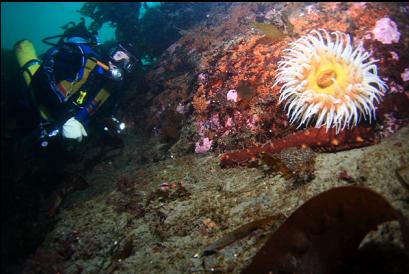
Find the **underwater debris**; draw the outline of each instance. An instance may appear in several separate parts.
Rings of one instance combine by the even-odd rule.
[[[240,239],[245,237],[255,230],[260,229],[268,230],[272,224],[282,220],[286,217],[282,214],[277,214],[263,219],[251,222],[240,227],[228,233],[221,238],[216,241],[205,248],[203,252],[203,256],[207,256],[211,255],[215,253],[219,250],[236,241]]]
[[[116,187],[116,191],[120,192],[124,194],[125,194],[130,191],[134,191],[136,183],[131,179],[131,175],[127,174],[122,174],[117,178]]]
[[[278,172],[281,173],[284,178],[291,181],[295,186],[311,181],[314,177],[315,153],[309,148],[301,148],[291,147],[281,151],[280,153],[270,153],[263,151],[256,159],[249,162],[249,167],[259,167],[263,168],[264,173]]]
[[[285,149],[280,152],[280,158],[287,167],[292,172],[291,175],[292,183],[297,186],[308,182],[314,179],[315,177],[314,173],[315,169],[315,161],[316,153],[310,148],[301,148],[292,147]]]
[[[269,42],[272,42],[277,41],[284,38],[286,36],[283,31],[282,31],[277,27],[272,24],[264,23],[253,23],[252,26],[263,33]]]
[[[287,166],[281,159],[278,155],[271,154],[264,152],[263,151],[260,155],[260,159],[262,164],[264,167],[264,172],[273,172],[271,171],[280,172],[283,176],[284,178],[288,179],[292,178],[293,174],[293,171],[288,168]]]
[[[131,235],[125,242],[122,247],[119,248],[113,253],[112,260],[116,261],[120,261],[125,259],[131,256],[133,248],[133,238]]]
[[[112,205],[115,211],[119,213],[126,212],[130,214],[135,218],[139,218],[144,216],[146,212],[144,205],[145,191],[140,190],[144,188],[141,186],[143,183],[136,180],[134,175],[127,173],[118,175],[116,186],[116,192],[120,193],[119,197],[112,198],[107,200],[107,204]]]
[[[77,174],[73,173],[67,173],[64,177],[64,181],[61,187],[56,191],[52,195],[49,201],[48,214],[50,216],[54,216],[57,212],[63,201],[68,195],[76,191],[82,190],[86,189],[89,185],[85,179],[81,176]]]
[[[133,196],[135,197],[125,195],[122,200],[116,201],[110,201],[113,205],[114,206],[114,210],[119,213],[126,212],[130,214],[135,218],[139,218],[144,216],[146,212],[146,210],[143,204],[143,194],[141,193],[137,193]]]
[[[355,181],[355,179],[351,176],[350,176],[346,170],[343,170],[339,173],[338,178],[349,183],[354,183]]]
[[[237,86],[237,92],[239,96],[240,99],[248,102],[249,101],[257,94],[256,89],[247,81],[242,81],[239,84],[238,88]]]
[[[61,235],[53,239],[52,248],[48,248],[40,246],[30,257],[22,273],[65,273],[65,263],[78,254],[78,249],[77,249],[79,241],[78,238],[79,232],[74,230],[65,235]],[[77,270],[81,269],[81,265],[76,265]],[[79,270],[77,273],[81,273]]]
[[[183,182],[173,182],[169,183],[165,182],[160,185],[158,189],[154,191],[149,194],[146,203],[146,207],[153,201],[158,200],[163,202],[168,201],[176,200],[176,199],[189,197],[192,194],[184,187]]]
[[[286,221],[269,239],[254,257],[251,263],[242,273],[334,273],[342,267],[342,261],[356,252],[361,241],[367,233],[386,221],[396,220],[402,217],[382,196],[367,188],[352,186],[348,186],[331,189],[310,199],[294,212]]]
[[[404,188],[408,191],[409,191],[409,166],[404,166],[400,168],[399,167],[396,171],[396,174],[400,182]]]

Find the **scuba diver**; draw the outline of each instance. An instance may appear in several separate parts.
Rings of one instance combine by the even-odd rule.
[[[70,176],[66,169],[74,164],[80,173],[88,172],[109,149],[123,148],[123,142],[120,136],[126,126],[115,117],[118,110],[119,99],[128,76],[133,72],[139,61],[132,52],[134,52],[132,45],[124,42],[115,43],[106,50],[99,43],[95,32],[88,31],[83,20],[78,24],[72,23],[63,34],[45,38],[43,42],[52,46],[42,57],[40,61],[31,42],[27,40],[17,42],[14,49],[25,82],[19,104],[15,104],[16,112],[17,128],[13,134],[11,169],[16,182],[26,182],[33,185],[44,193],[51,193],[55,187],[68,180]],[[92,132],[99,132],[97,138],[90,139],[96,141],[95,146],[76,146],[80,142]],[[49,40],[59,38],[55,44]],[[80,163],[85,159],[84,165]],[[94,153],[99,150],[99,154]]]
[[[63,35],[54,36],[43,39],[44,43],[52,46],[44,55],[42,62],[38,60],[31,42],[27,40],[20,41],[15,46],[15,52],[27,86],[27,97],[32,110],[29,116],[31,127],[26,124],[26,130],[34,130],[38,136],[42,147],[47,147],[50,140],[58,136],[81,142],[88,134],[87,128],[94,114],[100,109],[103,104],[114,105],[122,88],[125,77],[134,71],[138,59],[132,53],[132,45],[125,43],[116,43],[104,53],[95,32],[88,31],[82,18],[82,22],[76,25],[71,22],[73,26],[66,29]],[[111,118],[110,127],[103,126],[104,130],[112,130],[112,124],[118,133],[126,126],[113,116]],[[48,40],[59,38],[58,43],[52,43]]]

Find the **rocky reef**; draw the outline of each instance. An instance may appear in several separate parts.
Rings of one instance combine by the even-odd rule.
[[[168,145],[168,155],[181,154],[194,151],[201,153],[212,151],[217,153],[246,148],[254,148],[285,139],[292,145],[302,145],[302,141],[296,144],[296,136],[303,135],[303,142],[309,143],[322,151],[337,151],[376,143],[380,139],[408,122],[408,83],[405,72],[408,64],[407,9],[406,5],[394,5],[379,3],[354,4],[350,3],[319,3],[305,6],[301,3],[282,3],[278,4],[258,3],[232,4],[228,11],[212,10],[207,21],[185,32],[183,36],[166,50],[155,67],[147,75],[148,98],[150,105],[149,110],[144,110],[143,121],[145,129],[162,137]],[[389,88],[381,103],[376,105],[376,121],[370,124],[362,119],[360,126],[367,127],[371,134],[371,139],[365,139],[358,129],[344,130],[348,137],[345,144],[342,137],[339,141],[319,144],[302,133],[295,134],[309,129],[304,127],[299,129],[289,124],[287,115],[282,104],[278,104],[280,85],[274,85],[279,61],[288,44],[311,30],[323,28],[329,31],[340,31],[349,33],[353,38],[353,44],[362,43],[363,47],[371,53],[374,59],[380,60],[377,64],[380,77]],[[391,36],[390,41],[376,39],[381,31],[384,38]],[[334,134],[327,130],[325,138],[331,139]],[[242,156],[247,150],[241,150]],[[130,109],[137,108],[131,104]],[[249,154],[248,159],[254,156]]]

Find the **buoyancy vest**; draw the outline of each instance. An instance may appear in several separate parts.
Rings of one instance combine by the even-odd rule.
[[[72,95],[76,94],[87,81],[92,71],[97,70],[97,73],[103,74],[104,70],[99,66],[97,66],[96,60],[100,59],[99,54],[93,50],[91,46],[83,41],[78,37],[74,37],[65,42],[62,46],[52,48],[45,53],[43,64],[43,70],[47,76],[50,87],[61,103],[68,101]]]

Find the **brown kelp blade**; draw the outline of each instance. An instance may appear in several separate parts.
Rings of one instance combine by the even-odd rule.
[[[367,188],[352,186],[331,189],[312,198],[295,211],[271,237],[256,255],[251,263],[242,273],[334,273],[341,265],[343,260],[358,249],[360,243],[367,233],[386,221],[397,219],[397,213],[382,196]]]
[[[273,223],[279,221],[283,221],[285,217],[282,213],[275,215],[248,223],[236,229],[231,232],[226,234],[222,237],[216,241],[206,247],[203,252],[203,256],[207,256],[215,253],[226,246],[242,238],[247,236],[255,230],[260,229],[267,229],[272,226]]]

